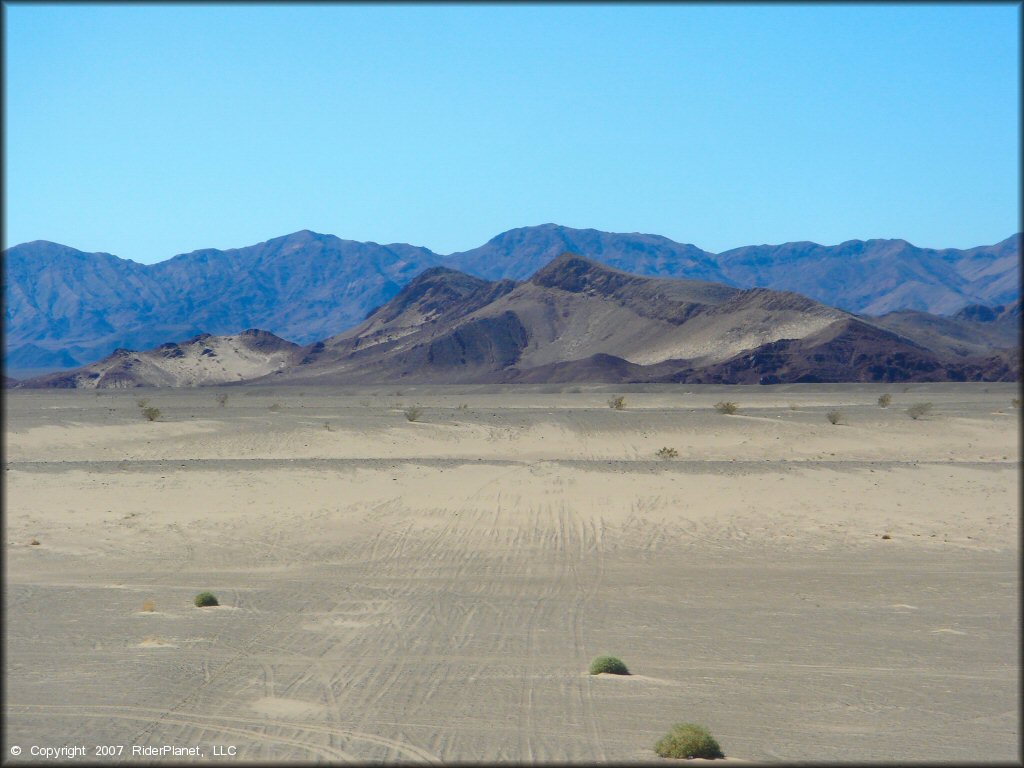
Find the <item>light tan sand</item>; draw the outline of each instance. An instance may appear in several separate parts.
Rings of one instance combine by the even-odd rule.
[[[1019,425],[1012,384],[745,387],[418,387],[192,390],[109,392],[14,391],[6,396],[6,748],[71,744],[124,745],[128,763],[132,746],[217,746],[235,746],[242,761],[658,761],[652,746],[677,721],[707,725],[730,757],[756,761],[1018,760]],[[603,653],[622,657],[633,676],[586,676],[590,659]],[[203,589],[217,593],[222,606],[196,609],[191,598]],[[162,410],[161,421],[147,422],[135,402],[141,396]],[[915,422],[904,410],[923,400],[934,403],[933,413]],[[711,407],[719,399],[739,402],[739,414],[725,417]],[[407,422],[402,409],[422,405],[421,421]],[[606,406],[614,394],[626,395],[625,411]],[[830,425],[824,414],[841,410],[846,424]],[[655,458],[661,446],[678,450],[676,459]],[[889,409],[875,403],[885,390],[894,394]]]

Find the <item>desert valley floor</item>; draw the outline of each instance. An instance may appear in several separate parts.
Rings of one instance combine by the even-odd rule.
[[[415,387],[399,385],[357,388],[238,388],[111,391],[12,391],[5,394],[5,760],[26,761],[33,746],[123,745],[128,763],[132,745],[237,749],[236,761],[543,762],[656,761],[653,745],[676,721],[703,723],[730,757],[756,761],[1014,761],[1019,759],[1019,421],[1014,384],[804,385],[770,387],[654,386]],[[632,676],[588,676],[589,661],[602,653],[621,657]],[[194,608],[193,596],[206,589],[218,595],[220,607]],[[905,413],[910,404],[928,401],[932,411],[916,421]],[[161,411],[157,421],[145,420],[138,398]],[[739,413],[723,416],[712,405],[735,400]],[[613,395],[625,395],[624,410],[607,406]],[[423,409],[417,422],[403,414],[413,404]],[[662,447],[676,449],[677,458],[657,458]]]

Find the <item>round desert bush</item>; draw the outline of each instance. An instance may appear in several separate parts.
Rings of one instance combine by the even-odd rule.
[[[630,674],[625,664],[618,658],[611,656],[599,656],[593,660],[590,666],[589,673],[593,675],[604,673],[620,675],[628,675]]]
[[[696,758],[714,759],[724,757],[718,743],[704,727],[690,723],[681,723],[673,726],[669,733],[657,742],[655,746],[656,753],[662,757],[685,759]]]
[[[915,420],[919,419],[926,414],[930,412],[933,406],[929,401],[925,403],[917,403],[910,406],[906,411],[911,418]]]
[[[216,597],[210,592],[202,592],[197,594],[194,600],[195,605],[198,607],[219,606],[219,603]]]

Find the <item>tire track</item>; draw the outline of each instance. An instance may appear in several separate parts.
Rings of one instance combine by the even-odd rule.
[[[170,715],[184,706],[198,698],[207,688],[224,675],[225,671],[241,659],[250,655],[252,647],[257,644],[261,637],[276,629],[280,625],[293,618],[292,613],[283,613],[280,619],[263,629],[254,636],[238,650],[214,672],[204,675],[204,680],[176,704],[165,711],[165,715]],[[133,743],[144,737],[151,728],[145,728],[133,738]],[[236,604],[240,602],[238,590],[231,590]],[[226,628],[215,636],[218,640]],[[159,724],[159,720],[152,725],[153,729]]]
[[[532,688],[530,684],[530,674],[534,665],[534,660],[536,621],[544,598],[538,598],[532,606],[526,626],[525,636],[526,640],[525,661],[520,690],[518,719],[519,753],[518,762],[528,762],[533,760],[533,756],[530,735],[534,728],[532,713]]]
[[[572,621],[575,653],[579,669],[586,669],[588,658],[582,630],[582,619],[585,606],[590,604],[599,591],[604,574],[604,557],[603,548],[598,544],[596,530],[591,522],[592,533],[595,543],[594,547],[596,564],[595,573],[588,586],[583,584],[576,569],[573,570],[576,581],[577,598],[574,605]],[[589,735],[590,744],[598,750],[597,761],[606,762],[606,754],[597,722],[593,698],[593,685],[589,675],[578,677],[577,692],[580,707]],[[581,535],[579,550],[581,563],[588,549],[585,545],[585,535]],[[586,528],[580,528],[584,533]]]
[[[282,693],[303,699],[303,692],[314,676],[321,682],[324,677],[324,658],[340,644],[351,640],[351,631],[340,638],[334,635],[319,639],[296,620],[291,629],[272,642],[261,640],[258,635],[247,646],[250,656],[258,649],[268,651],[276,655],[287,655],[307,661],[305,666],[294,679],[282,685],[276,681],[273,663],[261,663],[264,678],[263,685],[265,697],[274,697]],[[333,604],[327,612],[328,616],[335,614],[342,605],[352,602],[350,586],[339,596],[336,590],[321,589],[316,597],[323,597],[322,603]],[[296,616],[300,615],[303,608],[316,601],[315,596],[310,596],[307,583],[300,582],[295,585],[296,594],[287,600],[288,604],[294,604],[299,606]],[[322,685],[326,690],[325,698],[328,704],[336,703],[331,685]],[[338,723],[338,714],[335,707],[329,707],[327,711],[328,720]],[[227,707],[239,697],[224,696],[222,707]],[[312,647],[302,648],[303,639],[312,639]],[[330,741],[332,745],[337,739],[333,737]],[[247,649],[237,649],[242,653]]]
[[[561,509],[545,506],[534,511],[532,524],[524,527],[506,519],[518,502],[500,491],[518,473],[535,469],[535,465],[515,465],[482,483],[464,498],[448,521],[433,530],[417,529],[413,522],[401,518],[392,522],[376,517],[377,533],[344,550],[349,554],[364,553],[374,565],[375,582],[389,584],[382,599],[394,606],[391,620],[345,631],[332,628],[327,637],[309,639],[298,620],[312,600],[305,587],[290,601],[298,608],[253,636],[211,675],[208,667],[200,686],[171,710],[171,718],[209,686],[225,680],[223,673],[263,649],[306,662],[294,678],[276,679],[280,664],[262,663],[262,688],[268,697],[286,695],[306,699],[315,684],[318,698],[326,704],[328,720],[336,731],[348,712],[359,712],[355,724],[360,733],[372,723],[383,702],[412,714],[450,681],[451,671],[423,686],[415,676],[407,687],[410,651],[421,652],[402,638],[432,638],[435,634],[417,630],[428,624],[446,627],[444,640],[422,640],[439,646],[432,657],[451,657],[452,652],[475,640],[472,630],[479,617],[502,612],[492,595],[534,575],[514,553],[524,547],[550,549],[555,554],[556,572],[542,584],[542,592],[535,602],[520,607],[525,623],[509,622],[506,640],[518,635],[515,651],[526,645],[526,661],[519,687],[519,759],[532,761],[551,750],[539,750],[535,703],[540,626],[554,599],[561,605],[575,585],[571,624],[577,656],[583,652],[582,618],[589,595],[579,593],[588,587],[581,571],[585,538],[576,531],[579,523],[563,502]],[[339,647],[354,656],[363,648],[374,654],[384,653],[370,667],[358,673],[329,671],[325,658]],[[337,613],[351,597],[323,587],[323,603],[332,604],[327,616]],[[577,686],[576,694],[590,733],[596,733],[591,701],[584,698],[584,688]],[[489,574],[474,591],[465,592],[466,574],[480,569],[485,561]],[[414,606],[402,602],[420,597],[423,581],[434,582],[441,578],[430,599]],[[474,675],[486,674],[493,662],[476,668]],[[376,511],[395,506],[394,500],[375,506]],[[454,600],[446,598],[456,587],[464,589]],[[278,632],[285,621],[294,621],[290,631]],[[503,642],[500,633],[491,633],[495,643]],[[491,500],[483,499],[492,488],[496,492]],[[452,628],[463,633],[450,639]],[[345,746],[334,738],[331,747]],[[391,752],[398,747],[381,742]]]

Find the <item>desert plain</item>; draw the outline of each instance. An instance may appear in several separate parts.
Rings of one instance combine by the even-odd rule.
[[[758,762],[1016,761],[1020,760],[1019,611],[1019,386],[974,384],[723,386],[662,385],[242,387],[113,391],[9,391],[5,396],[5,760],[28,763],[30,747],[103,746],[124,748],[102,762],[139,762],[131,747],[199,746],[204,757],[168,757],[160,762],[203,762],[227,751],[236,762],[660,762],[652,746],[677,721],[708,727],[728,757]],[[590,660],[606,653],[622,658],[631,676],[587,675]],[[192,598],[206,589],[218,596],[218,607],[195,608]],[[934,404],[919,420],[905,411],[919,401]],[[718,413],[713,404],[728,400],[740,406],[734,416]],[[139,398],[161,413],[154,422],[144,417]]]

